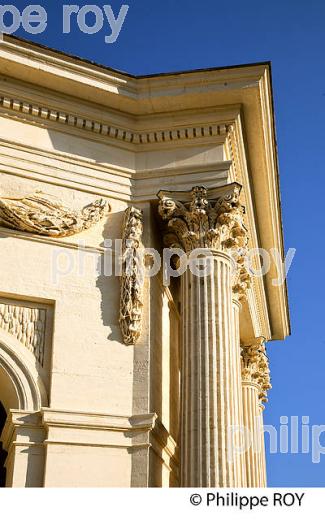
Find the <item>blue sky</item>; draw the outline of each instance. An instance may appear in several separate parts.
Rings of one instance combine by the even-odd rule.
[[[84,35],[74,23],[71,34],[62,35],[62,5],[69,2],[37,0],[48,11],[48,28],[42,35],[32,36],[19,29],[16,35],[131,73],[140,74],[222,66],[270,60],[272,65],[286,251],[290,246],[297,250],[288,278],[292,328],[292,336],[284,342],[275,342],[269,345],[273,389],[270,393],[265,415],[265,423],[279,426],[280,416],[310,416],[310,424],[325,424],[325,327],[323,255],[324,215],[325,202],[322,181],[324,177],[325,55],[325,2],[320,0],[234,0],[227,2],[216,0],[124,0],[130,7],[123,27],[116,44],[105,44],[103,37],[109,33],[108,26],[96,35]],[[312,464],[311,454],[268,454],[268,483],[272,486],[325,486],[325,455],[319,464]],[[116,14],[123,2],[113,0],[104,2],[97,0],[96,5],[111,4]],[[17,1],[11,2],[21,10],[31,2]],[[89,0],[77,2],[81,6],[91,4]],[[325,432],[320,439],[325,447]]]

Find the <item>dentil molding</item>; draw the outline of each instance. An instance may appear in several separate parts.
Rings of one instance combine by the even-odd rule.
[[[60,111],[49,107],[42,106],[21,100],[5,96],[0,96],[0,108],[7,110],[11,113],[17,113],[23,116],[28,116],[40,121],[48,121],[71,127],[91,133],[128,143],[139,144],[151,144],[167,142],[194,140],[192,139],[226,136],[233,127],[229,124],[199,124],[195,126],[181,126],[178,128],[169,128],[152,131],[144,131],[140,132],[108,124],[64,111]]]

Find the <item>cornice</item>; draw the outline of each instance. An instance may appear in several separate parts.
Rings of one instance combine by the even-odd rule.
[[[28,68],[28,77],[35,76],[35,83],[44,86],[49,85],[49,77],[56,77],[60,83],[59,88],[64,92],[74,82],[80,92],[88,92],[92,89],[91,97],[93,102],[98,97],[99,91],[105,92],[110,101],[115,98],[114,103],[119,106],[118,98],[124,97],[123,103],[128,105],[131,112],[137,113],[150,108],[149,98],[169,97],[169,101],[173,102],[173,97],[184,94],[184,85],[188,94],[201,93],[203,82],[205,91],[214,90],[226,91],[257,86],[261,76],[268,64],[264,63],[249,64],[240,66],[222,67],[172,73],[157,74],[146,76],[135,76],[122,72],[53,50],[46,47],[6,35],[1,43],[0,54],[0,61],[4,62],[3,70],[10,63],[11,75],[21,79],[26,79],[26,73]]]
[[[269,188],[270,206],[272,222],[273,240],[275,244],[278,244],[278,249],[282,255],[283,261],[285,256],[282,220],[281,197],[279,179],[279,170],[277,150],[272,89],[272,82],[271,73],[264,72],[260,82],[260,94],[262,111],[264,136],[266,151],[265,158],[266,162],[266,166],[269,172]],[[275,308],[279,309],[281,318],[283,332],[281,336],[277,336],[279,340],[291,334],[290,318],[288,304],[287,282],[286,278],[284,282],[278,289],[278,292],[274,292],[274,297],[270,303],[270,312],[272,313]],[[272,284],[271,278],[275,274],[273,271],[272,275],[266,278],[266,283],[270,288]],[[261,222],[261,216],[259,213],[258,217]]]
[[[95,413],[78,412],[43,408],[38,412],[23,412],[16,410],[11,410],[2,433],[1,441],[7,451],[14,445],[44,446],[48,444],[96,446],[124,448],[130,450],[141,448],[149,448],[150,444],[143,438],[143,434],[148,434],[154,429],[157,417],[156,413],[130,416],[119,416]],[[61,436],[60,431],[76,429],[86,432],[101,432],[101,436],[91,438],[80,434],[77,442],[74,438],[67,439],[65,435]],[[24,431],[28,436],[27,444],[21,440]],[[53,430],[55,434],[48,435]],[[47,439],[44,438],[47,431]]]
[[[46,70],[53,74],[55,69],[62,74],[69,74],[71,80],[74,75],[79,76],[79,80],[89,81],[90,79],[99,86],[105,87],[113,93],[117,93],[117,88],[121,94],[124,90],[126,95],[136,98],[136,79],[113,70],[104,69],[81,60],[76,60],[66,55],[47,49],[46,50],[41,47],[29,42],[18,40],[9,36],[5,35],[1,44],[1,51],[0,56],[9,60],[13,59],[17,64],[29,62],[29,66],[40,72]]]
[[[4,96],[0,96],[0,106],[3,110],[8,111],[8,115],[15,113],[24,117],[28,116],[43,122],[48,121],[74,128],[122,142],[137,144],[149,144],[162,143],[200,139],[215,137],[226,136],[232,125],[222,124],[204,124],[200,126],[187,127],[181,126],[177,128],[168,128],[147,132],[131,131],[128,129],[107,124],[94,120],[88,119],[66,112],[62,112],[51,108]]]
[[[257,230],[255,209],[253,203],[253,194],[251,188],[251,184],[246,157],[242,127],[242,117],[240,113],[232,126],[227,136],[227,142],[232,168],[233,181],[237,182],[243,186],[242,195],[242,202],[246,209],[245,220],[248,229],[250,238],[248,247],[252,249],[261,247]],[[248,297],[248,304],[253,326],[256,332],[261,331],[261,334],[269,340],[271,337],[271,332],[263,277],[252,277],[251,283],[251,287],[248,292],[248,296],[254,293],[254,308],[250,303],[252,298]],[[261,270],[261,258],[256,256],[254,269]]]
[[[41,420],[41,416],[40,412],[26,411],[22,412],[17,410],[10,410],[0,438],[1,443],[2,442],[4,449],[8,448],[12,445],[12,441],[14,440],[15,433],[18,428],[27,429],[29,432],[32,431],[37,434],[37,430],[42,429]],[[31,440],[31,436],[29,436],[29,440]]]
[[[130,416],[119,416],[95,413],[78,412],[63,410],[58,410],[46,408],[42,408],[42,422],[45,427],[53,426],[60,427],[70,427],[92,429],[100,429],[113,431],[126,432],[136,431],[147,432],[151,431],[154,427],[157,417],[155,413]]]

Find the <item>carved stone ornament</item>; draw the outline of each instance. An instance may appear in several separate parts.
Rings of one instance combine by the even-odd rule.
[[[239,202],[241,187],[238,183],[233,183],[218,188],[210,189],[200,186],[193,187],[190,192],[174,192],[162,191],[158,192],[159,204],[159,214],[168,224],[164,237],[164,242],[167,247],[174,248],[179,248],[189,253],[195,249],[207,248],[211,251],[216,250],[230,253],[234,261],[233,280],[233,291],[240,301],[244,298],[249,287],[251,278],[244,264],[244,259],[247,252],[248,235],[244,222],[245,207]]]
[[[141,251],[142,247],[143,219],[142,211],[133,207],[129,207],[125,212],[123,226],[122,259],[121,291],[120,298],[120,319],[119,319],[123,340],[126,345],[134,345],[140,337],[142,321],[143,297],[143,267]]]
[[[204,248],[227,251],[236,247],[245,247],[247,243],[247,232],[243,222],[244,207],[240,204],[239,199],[241,188],[240,184],[234,183],[218,188],[210,189],[200,186],[193,187],[190,192],[174,192],[162,191],[158,192],[159,204],[159,212],[163,220],[168,221],[168,229],[165,235],[165,244],[169,247],[180,248],[188,253],[195,249]]]
[[[269,362],[266,353],[266,349],[264,343],[264,338],[257,338],[256,343],[257,344],[241,347],[242,369],[242,382],[251,383],[258,385],[260,403],[267,402],[267,391],[272,388],[270,378]]]
[[[0,327],[7,332],[11,334],[15,337],[29,350],[34,354],[38,362],[43,366],[44,360],[45,336],[46,318],[46,310],[44,309],[35,308],[12,304],[0,303]]]
[[[52,237],[64,237],[76,234],[88,229],[95,224],[99,222],[110,209],[108,202],[102,199],[97,200],[77,212],[66,208],[53,197],[46,195],[41,192],[36,192],[35,194],[21,198],[0,198],[0,225],[12,229],[25,232]]]
[[[238,252],[235,259],[236,261],[236,265],[233,274],[232,284],[234,296],[240,302],[246,299],[247,294],[247,290],[251,287],[251,276],[247,269],[245,263],[245,259],[246,251],[245,249]]]

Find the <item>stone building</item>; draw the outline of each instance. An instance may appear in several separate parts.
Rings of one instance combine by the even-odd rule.
[[[288,303],[285,283],[280,283],[284,257],[270,65],[266,63],[143,77],[132,76],[8,36],[0,46],[0,383],[0,480],[7,487],[92,486],[148,487],[153,486],[266,486],[265,456],[261,424],[270,378],[265,342],[284,339],[289,333]],[[174,271],[188,261],[187,270],[167,281],[164,265],[155,275],[154,249],[160,258],[173,247],[179,248],[169,264]],[[210,275],[202,276],[189,268],[199,248],[199,270],[212,267]]]

